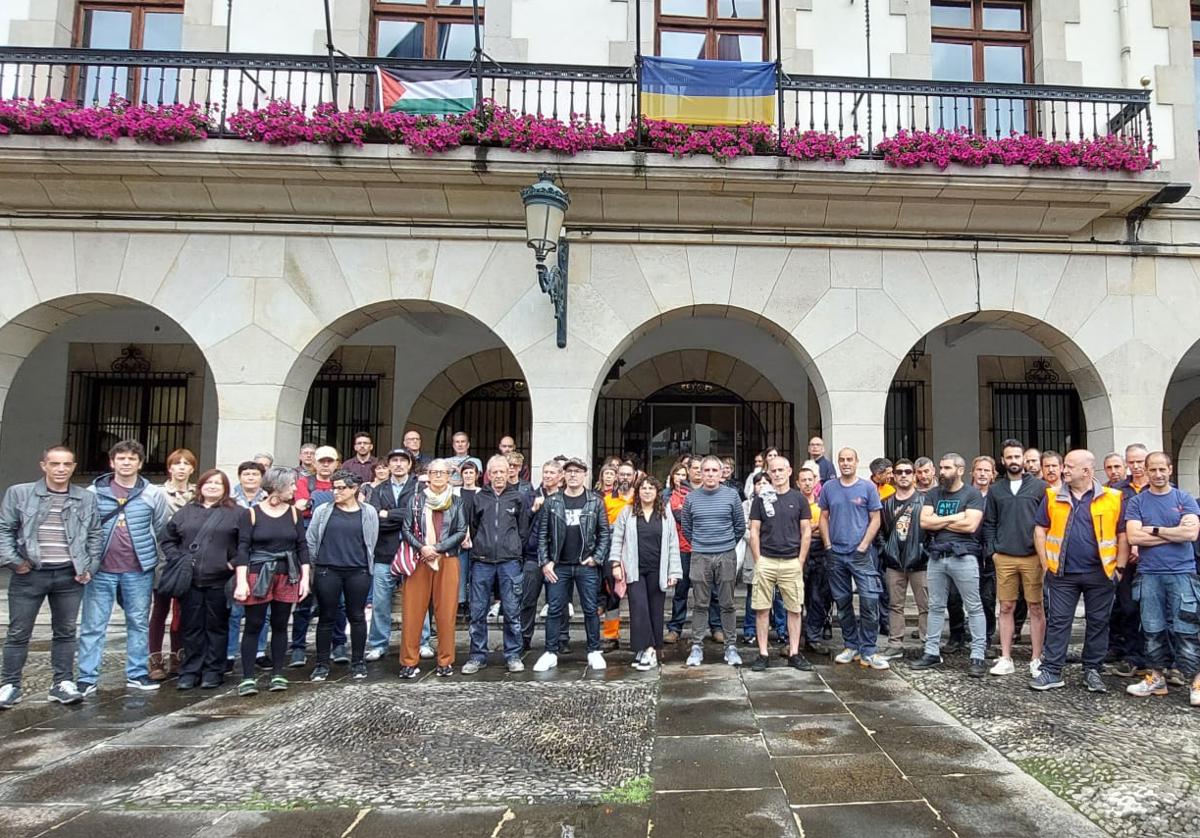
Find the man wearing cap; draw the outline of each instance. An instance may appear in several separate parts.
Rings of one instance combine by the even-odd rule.
[[[368,662],[378,660],[385,655],[389,646],[392,627],[392,603],[399,580],[391,571],[391,564],[399,547],[403,531],[411,511],[417,480],[411,476],[415,458],[407,446],[391,450],[386,457],[391,479],[377,487],[372,497],[373,505],[379,512],[379,534],[373,556],[372,616],[365,658]],[[428,646],[428,635],[423,635],[421,643],[422,647]]]
[[[294,499],[294,506],[301,511],[303,523],[306,530],[311,519],[313,509],[325,503],[332,502],[334,498],[332,476],[340,465],[340,455],[333,446],[319,446],[314,453],[314,474],[297,477]],[[306,661],[306,638],[312,615],[314,597],[311,593],[294,607],[288,666],[292,668],[304,667]],[[332,660],[337,663],[349,663],[350,659],[346,651],[346,620],[343,614],[334,623]]]
[[[597,611],[602,569],[607,560],[611,533],[603,498],[586,488],[587,465],[579,458],[571,458],[563,465],[564,485],[562,489],[546,498],[544,513],[540,519],[538,537],[538,556],[544,577],[549,584],[548,611],[545,634],[546,651],[533,667],[535,671],[546,671],[557,666],[562,627],[573,585],[578,592],[585,622],[588,667],[597,670],[606,669],[606,663],[600,648],[600,625]]]

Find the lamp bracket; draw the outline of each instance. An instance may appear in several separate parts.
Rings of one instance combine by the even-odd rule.
[[[557,265],[547,266],[543,260],[539,260],[536,265],[540,289],[549,296],[554,308],[557,327],[557,347],[562,348],[566,347],[568,273],[569,247],[565,238],[560,238],[556,249],[557,257]]]

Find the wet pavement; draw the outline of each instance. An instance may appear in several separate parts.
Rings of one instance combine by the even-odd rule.
[[[668,650],[659,672],[635,672],[628,651],[611,653],[607,672],[586,672],[580,641],[554,672],[532,673],[539,649],[525,656],[526,672],[508,675],[497,656],[479,675],[400,681],[395,656],[370,665],[370,678],[354,682],[342,666],[326,684],[307,683],[308,669],[288,669],[289,691],[237,698],[232,675],[221,690],[179,692],[170,680],[157,694],[123,690],[120,629],[110,639],[98,696],[75,708],[46,703],[50,661],[45,627],[39,627],[26,672],[25,702],[0,716],[0,836],[108,836],[404,836],[408,838],[547,836],[722,836],[1003,836],[1196,835],[1197,718],[1175,695],[1162,702],[1139,702],[1114,694],[1097,698],[1077,689],[1035,697],[1018,677],[972,681],[954,657],[943,671],[916,674],[900,663],[893,672],[877,672],[815,658],[815,672],[792,671],[777,656],[764,674],[725,666],[717,646],[707,645],[705,667],[682,667],[686,646]],[[1136,723],[1150,749],[1143,762],[1112,743],[1118,727]],[[1123,800],[1124,815],[1109,810]]]

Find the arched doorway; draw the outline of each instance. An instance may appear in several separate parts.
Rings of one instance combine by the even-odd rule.
[[[753,468],[754,455],[770,444],[779,447],[785,456],[791,457],[792,441],[795,437],[794,406],[781,400],[749,401],[723,386],[706,381],[692,380],[665,386],[644,399],[602,397],[596,402],[594,462],[613,456],[630,459],[650,473],[664,479],[671,465],[683,454],[709,454],[734,457],[738,475],[747,473]]]
[[[523,379],[501,379],[476,387],[457,400],[443,418],[437,433],[435,449],[438,456],[453,454],[452,436],[459,431],[465,432],[472,441],[472,450],[476,452],[492,451],[503,436],[513,436],[517,450],[528,456],[532,439],[532,411],[526,383]]]

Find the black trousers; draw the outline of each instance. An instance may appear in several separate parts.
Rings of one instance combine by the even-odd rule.
[[[547,593],[547,604],[549,587],[537,561],[525,560],[523,567],[523,582],[520,618],[523,643],[528,648],[531,644],[534,633],[539,600],[544,589]],[[567,620],[563,620],[560,636],[560,649],[569,643],[569,625]]]
[[[1114,584],[1100,568],[1087,573],[1071,573],[1058,576],[1048,573],[1045,578],[1044,594],[1047,622],[1042,669],[1053,675],[1060,675],[1065,662],[1076,608],[1082,595],[1085,607],[1085,641],[1081,658],[1084,669],[1100,669],[1107,651],[1109,638],[1109,621],[1115,596]]]
[[[318,604],[318,625],[316,633],[316,656],[318,664],[329,665],[333,633],[339,613],[339,607],[344,598],[346,617],[349,625],[352,663],[363,663],[366,640],[365,604],[373,584],[373,576],[368,568],[349,568],[326,566],[317,566],[315,570],[314,590]]]
[[[829,608],[832,601],[832,595],[829,582],[825,555],[810,555],[804,566],[805,601],[804,628],[804,639],[810,643],[821,643],[823,630],[828,617]]]
[[[181,599],[181,630],[187,655],[180,668],[180,676],[222,681],[224,676],[228,638],[230,609],[223,584],[209,587],[192,587]]]
[[[637,652],[650,648],[661,651],[663,644],[663,629],[666,592],[660,589],[659,569],[655,569],[648,572],[639,571],[639,577],[636,581],[628,583],[627,587],[630,627],[630,639],[632,649]]]
[[[1131,662],[1136,668],[1146,664],[1145,639],[1141,626],[1140,606],[1133,598],[1133,585],[1137,575],[1137,563],[1130,563],[1116,585],[1115,598],[1110,624],[1109,649],[1114,658]]]
[[[269,611],[271,629],[270,636],[270,646],[273,674],[281,675],[286,664],[288,641],[288,626],[293,607],[293,603],[277,602],[265,602],[257,604],[245,606],[245,621],[241,643],[242,668],[243,678],[254,678],[259,634],[266,622]]]

